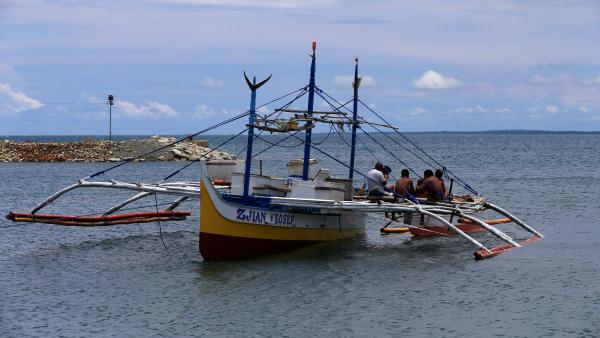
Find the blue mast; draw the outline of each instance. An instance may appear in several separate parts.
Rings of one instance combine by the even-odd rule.
[[[309,92],[308,101],[307,116],[311,120],[313,113],[314,100],[315,84],[315,72],[316,50],[316,41],[313,41],[312,46],[313,52],[311,56],[312,59],[310,73]],[[305,139],[304,158],[302,180],[308,180],[309,168],[310,154],[312,138],[312,121],[310,120],[307,124]]]
[[[257,84],[256,81],[256,76],[251,83],[244,71],[244,76],[247,84],[251,91],[251,99],[249,113],[248,135],[246,157],[244,178],[244,182],[243,197],[245,202],[248,198],[249,188],[249,184],[251,172],[252,149],[253,143],[254,129],[254,125],[256,110],[256,91],[269,80],[271,76],[261,82]]]
[[[349,179],[351,180],[353,179],[355,158],[356,138],[357,137],[356,133],[358,125],[357,120],[358,98],[358,89],[360,85],[361,80],[358,76],[358,58],[355,58],[355,71],[353,85],[354,94],[353,95],[353,108],[352,129],[351,152],[350,158]]]

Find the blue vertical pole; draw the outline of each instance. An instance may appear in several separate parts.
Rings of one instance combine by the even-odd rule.
[[[251,89],[251,98],[249,116],[249,123],[247,145],[244,180],[244,185],[243,196],[245,201],[248,197],[249,189],[249,184],[251,172],[251,166],[252,152],[253,140],[254,128],[253,128],[255,117],[256,95],[256,77],[254,77]]]
[[[360,85],[360,79],[358,76],[358,58],[355,58],[355,70],[353,86],[354,93],[353,96],[353,108],[352,129],[351,152],[350,158],[349,179],[351,180],[353,179],[355,159],[356,137],[357,137],[356,133],[358,125],[357,121],[358,99],[358,89]]]
[[[310,75],[309,90],[308,103],[307,114],[309,119],[311,119],[313,114],[314,99],[315,83],[315,72],[316,50],[316,43],[317,42],[313,41],[312,48],[313,52],[311,57],[312,59],[311,64]],[[304,158],[302,179],[306,181],[307,179],[308,181],[310,154],[312,138],[312,121],[308,121],[307,126],[305,138]]]

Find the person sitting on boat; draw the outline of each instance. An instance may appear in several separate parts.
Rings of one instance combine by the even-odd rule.
[[[367,174],[367,181],[369,196],[380,197],[386,195],[385,191],[385,187],[387,183],[389,172],[381,162],[377,162],[374,168],[370,170]]]
[[[445,199],[444,190],[442,183],[438,178],[434,176],[433,171],[429,169],[425,170],[423,179],[419,180],[417,184],[416,192],[418,197],[424,197],[431,201],[440,201]]]
[[[445,184],[443,178],[443,171],[440,169],[436,169],[434,176],[440,181],[443,189],[444,195],[445,196],[449,195],[448,194],[448,191],[445,186]]]
[[[412,179],[410,179],[409,174],[410,176],[408,169],[403,169],[401,172],[401,178],[396,181],[394,188],[395,192],[400,195],[404,197],[408,197],[410,195],[408,194],[414,195],[415,191]]]
[[[416,196],[420,198],[427,198],[427,192],[425,188],[424,190],[424,181],[432,175],[434,173],[430,170],[428,169],[424,171],[423,176],[423,177],[418,179],[417,182],[417,186],[415,190]]]

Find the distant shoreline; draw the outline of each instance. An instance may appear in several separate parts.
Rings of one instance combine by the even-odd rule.
[[[543,130],[518,130],[494,130],[472,131],[402,131],[403,134],[506,134],[511,135],[534,134],[600,134],[600,131],[577,131],[567,130],[563,131]],[[68,134],[56,134],[46,135],[42,134],[32,135],[18,135],[0,135],[0,140],[7,139],[21,139],[30,137],[37,139],[48,137],[49,138],[66,137],[83,140],[85,139],[108,140],[108,135],[102,135]],[[121,135],[113,135],[114,140],[120,140],[143,139],[151,137],[151,135],[137,134],[125,134]],[[234,134],[208,134],[203,137],[209,137],[230,136]],[[164,134],[162,135],[180,138],[183,138],[187,135],[181,134]],[[328,134],[325,132],[317,132],[313,134]],[[345,134],[349,134],[349,132],[345,132]]]

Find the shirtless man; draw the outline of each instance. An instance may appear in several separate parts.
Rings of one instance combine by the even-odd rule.
[[[408,194],[414,195],[415,191],[412,179],[409,178],[409,172],[406,168],[401,171],[401,178],[397,180],[397,181],[394,187],[395,192],[404,197],[408,197],[410,195]]]
[[[439,201],[444,200],[445,197],[443,184],[438,178],[434,176],[432,170],[427,169],[424,173],[424,178],[418,181],[416,191],[418,197],[425,197],[431,201]]]
[[[444,192],[444,196],[446,196],[448,195],[448,191],[445,186],[445,184],[443,178],[443,171],[439,169],[436,169],[435,174],[434,174],[436,178],[438,178],[442,185],[443,190]]]

